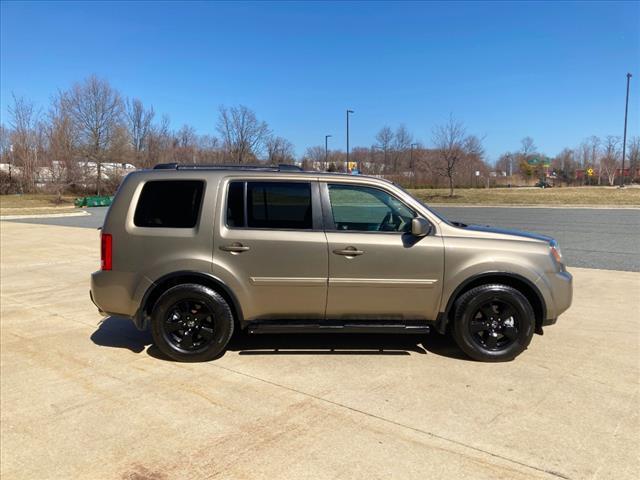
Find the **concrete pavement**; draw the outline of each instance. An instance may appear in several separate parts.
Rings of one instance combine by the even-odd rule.
[[[640,471],[639,366],[640,273],[571,268],[575,276],[574,305],[515,361],[503,364],[483,364],[465,360],[455,346],[442,337],[304,336],[238,338],[223,358],[206,364],[180,364],[161,359],[146,333],[137,332],[127,320],[100,317],[88,297],[89,273],[99,265],[98,236],[96,230],[2,222],[0,226],[0,362],[1,478],[174,479],[229,478],[561,478],[636,478]]]

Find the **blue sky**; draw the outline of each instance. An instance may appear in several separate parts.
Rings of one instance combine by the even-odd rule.
[[[331,146],[345,148],[345,108],[355,109],[351,125],[351,145],[370,145],[381,126],[404,123],[417,139],[428,146],[434,125],[446,121],[450,114],[465,122],[469,132],[483,137],[488,159],[492,161],[505,151],[518,149],[522,136],[531,135],[541,151],[554,156],[565,146],[575,146],[588,135],[622,135],[626,72],[633,73],[629,135],[640,135],[638,108],[640,91],[640,7],[638,2],[538,3],[329,3],[163,3],[1,2],[0,95],[2,121],[7,123],[7,106],[13,93],[30,98],[45,111],[52,94],[93,73],[108,80],[126,96],[137,97],[169,116],[174,129],[189,122],[200,133],[214,134],[218,105],[246,104],[278,134],[292,141],[300,155],[307,146],[323,144],[325,134],[333,134]]]

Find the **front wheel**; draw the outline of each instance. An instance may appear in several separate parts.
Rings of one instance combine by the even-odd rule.
[[[529,302],[523,294],[514,288],[504,285],[495,284],[476,287],[465,293],[456,301],[453,328],[453,337],[460,348],[470,357],[476,360],[494,362],[512,360],[528,347],[533,335],[535,327],[535,315]]]
[[[234,322],[233,315],[229,306],[223,297],[213,290],[204,286],[195,284],[185,284],[172,287],[162,294],[154,306],[151,325],[152,335],[156,346],[166,355],[174,360],[186,362],[196,362],[212,360],[223,353],[233,333]]]

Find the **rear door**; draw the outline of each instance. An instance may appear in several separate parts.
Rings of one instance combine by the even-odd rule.
[[[385,319],[401,321],[408,320],[432,320],[436,318],[442,289],[444,255],[442,239],[433,228],[430,235],[420,238],[410,235],[411,220],[418,214],[391,193],[378,187],[338,182],[332,183],[321,183],[321,188],[329,255],[329,281],[326,319]]]
[[[224,193],[223,217],[218,221],[219,227],[214,242],[214,265],[219,265],[235,285],[234,290],[240,298],[245,320],[276,319],[320,319],[324,317],[326,302],[328,270],[328,258],[326,237],[323,231],[318,182],[303,180],[238,180],[226,181],[222,186]]]

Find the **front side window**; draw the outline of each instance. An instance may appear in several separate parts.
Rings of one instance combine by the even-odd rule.
[[[393,232],[406,232],[411,230],[411,220],[416,216],[414,212],[393,196],[379,189],[363,186],[340,184],[328,184],[329,195],[335,230],[344,231],[370,231]]]
[[[192,228],[196,226],[200,211],[204,187],[204,182],[196,180],[162,180],[158,181],[149,181],[144,185],[137,204],[134,216],[134,224],[139,227],[174,228]]]
[[[232,182],[229,187],[227,198],[227,226],[232,227],[240,227],[274,229],[312,229],[311,187],[309,183],[299,182],[246,182],[246,199],[244,193],[244,182]],[[246,203],[246,219],[245,216],[245,201]]]

